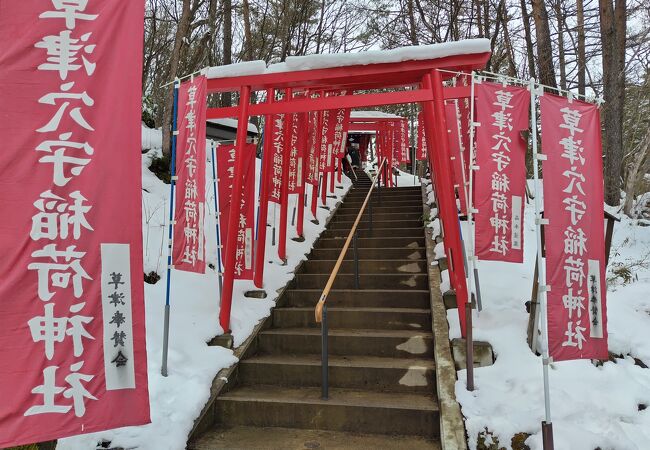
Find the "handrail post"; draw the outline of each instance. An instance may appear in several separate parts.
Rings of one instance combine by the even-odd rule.
[[[359,289],[360,280],[359,279],[359,270],[358,247],[358,231],[355,230],[355,232],[353,238],[353,249],[354,257],[355,279],[355,289]]]
[[[322,310],[322,321],[321,323],[322,341],[322,399],[327,401],[328,397],[328,333],[327,310],[327,306],[328,305],[324,304]]]

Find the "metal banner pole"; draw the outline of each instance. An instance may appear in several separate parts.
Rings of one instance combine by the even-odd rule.
[[[167,368],[169,333],[170,307],[170,285],[172,262],[172,246],[173,234],[174,212],[174,196],[176,176],[176,166],[175,166],[177,138],[178,133],[177,126],[178,99],[180,83],[180,79],[176,79],[174,83],[173,100],[172,127],[171,157],[170,164],[170,202],[169,215],[168,238],[167,278],[166,283],[166,294],[164,314],[164,326],[161,373],[165,378],[168,374]]]
[[[538,301],[541,307],[542,337],[542,350],[543,372],[545,407],[545,420],[542,424],[543,444],[544,450],[553,450],[553,437],[550,402],[549,375],[549,360],[547,314],[547,295],[546,274],[543,259],[542,226],[548,223],[548,219],[542,219],[539,190],[539,160],[546,160],[546,155],[538,154],[537,131],[537,120],[536,99],[537,89],[534,77],[529,82],[529,87],[531,98],[531,120],[533,163],[534,167],[535,199],[534,197],[537,250],[538,280]]]
[[[211,142],[212,166],[213,181],[214,197],[214,203],[216,222],[216,236],[217,258],[219,293],[219,302],[221,299],[221,294],[223,286],[222,275],[221,250],[220,235],[220,227],[219,222],[220,214],[219,210],[218,191],[217,185],[218,181],[216,173],[216,158],[215,143]]]
[[[468,189],[466,198],[467,200],[467,214],[469,230],[468,234],[470,251],[468,259],[473,277],[469,274],[469,289],[470,293],[476,291],[477,312],[482,311],[482,299],[480,294],[478,269],[477,265],[478,259],[476,255],[475,240],[475,224],[472,216],[479,211],[474,208],[473,197],[473,192],[474,172],[480,169],[475,164],[475,127],[481,125],[475,122],[474,110],[475,106],[475,74],[472,70],[471,74],[469,107],[470,113],[470,139],[469,158],[468,165],[470,169],[469,174]]]

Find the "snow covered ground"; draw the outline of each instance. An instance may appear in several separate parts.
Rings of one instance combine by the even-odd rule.
[[[152,423],[144,426],[123,428],[59,440],[57,449],[70,450],[94,450],[98,442],[110,441],[112,446],[143,450],[177,450],[185,448],[188,435],[194,422],[209,397],[212,380],[218,371],[235,363],[237,359],[231,350],[220,347],[208,347],[207,342],[215,336],[223,333],[218,321],[219,307],[217,271],[208,267],[205,275],[176,271],[171,272],[171,308],[169,362],[169,377],[160,375],[165,297],[167,250],[165,246],[169,211],[169,186],[160,181],[148,168],[152,157],[160,155],[160,149],[156,148],[142,155],[144,267],[145,273],[156,272],[163,277],[155,284],[145,284],[146,327],[147,337],[148,375]],[[264,299],[245,298],[244,293],[255,288],[252,281],[235,281],[231,324],[235,347],[244,342],[259,321],[268,316],[278,295],[277,291],[293,278],[293,271],[299,262],[305,259],[318,235],[324,230],[325,222],[331,211],[319,207],[317,211],[319,225],[312,224],[311,212],[305,211],[304,242],[296,242],[290,239],[297,236],[291,218],[297,195],[289,199],[289,227],[287,243],[287,264],[283,266],[277,256],[277,246],[272,245],[272,228],[268,229],[265,262],[264,288],[268,296]],[[216,267],[216,225],[214,217],[212,173],[209,160],[206,179],[208,208],[211,213],[206,220],[206,250],[208,263]],[[346,194],[352,183],[344,175],[340,189],[335,189],[336,198],[328,198],[327,203],[331,209]],[[279,206],[276,211],[272,202],[269,208],[269,223],[274,222],[279,230]],[[143,129],[143,143],[158,140],[155,131]],[[256,162],[256,192],[259,192],[259,158]]]
[[[650,370],[634,363],[636,358],[650,367],[650,227],[640,227],[634,220],[624,217],[615,226],[608,276],[608,313],[609,351],[617,357],[598,366],[587,360],[553,363],[550,372],[551,403],[555,448],[559,450],[588,450],[601,449],[632,450],[650,448],[650,410],[645,410],[645,405],[650,405]],[[524,264],[513,264],[479,261],[483,311],[474,315],[474,339],[490,342],[496,357],[495,365],[475,369],[475,391],[466,391],[466,370],[459,371],[456,392],[466,423],[471,449],[475,449],[480,434],[488,448],[510,448],[513,435],[520,433],[530,434],[525,443],[532,449],[542,449],[541,422],[544,418],[544,401],[541,357],[534,355],[527,345],[526,335],[528,316],[524,303],[530,299],[536,249],[534,223],[534,206],[532,202],[526,206]],[[460,329],[456,310],[449,310],[450,338],[460,337]],[[463,234],[468,235],[467,223],[463,221]],[[488,446],[498,440],[498,445]]]

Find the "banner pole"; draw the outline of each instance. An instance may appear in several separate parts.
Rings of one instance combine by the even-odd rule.
[[[172,121],[172,136],[170,166],[170,202],[169,215],[168,238],[167,278],[166,281],[166,293],[164,315],[163,347],[162,352],[162,360],[161,373],[163,377],[168,377],[168,353],[169,331],[170,309],[170,285],[172,262],[172,245],[173,233],[174,211],[174,197],[176,174],[176,168],[175,164],[177,139],[178,132],[177,127],[177,123],[178,101],[180,82],[177,77],[174,83]]]
[[[470,125],[469,129],[470,133],[469,158],[468,164],[469,170],[469,188],[466,192],[467,213],[469,229],[468,235],[470,248],[469,257],[470,268],[471,274],[468,273],[470,295],[474,290],[474,280],[476,283],[476,299],[478,312],[482,312],[482,300],[480,295],[478,269],[477,265],[478,259],[476,255],[475,240],[475,225],[473,215],[478,211],[474,209],[473,196],[473,191],[474,171],[479,169],[474,165],[475,157],[475,114],[474,110],[475,106],[475,72],[472,70],[471,75],[469,107],[470,111]],[[465,183],[465,174],[463,169],[463,183]],[[462,160],[462,151],[461,153],[461,162]]]
[[[272,166],[272,119],[270,115],[264,116],[264,122],[262,140],[262,164],[259,190],[260,190],[259,200],[258,219],[254,265],[254,285],[258,288],[263,288],[263,280],[267,231],[268,211],[269,199],[268,201],[270,180],[269,178]],[[269,88],[266,92],[266,100],[269,104],[274,102],[275,91]]]
[[[542,354],[545,407],[545,420],[542,424],[542,430],[544,450],[553,450],[553,437],[550,402],[549,373],[549,358],[548,339],[547,316],[547,291],[545,267],[543,263],[542,232],[542,227],[545,222],[541,214],[541,210],[539,190],[539,160],[543,159],[542,155],[538,155],[537,128],[536,91],[536,87],[535,78],[529,80],[529,87],[531,98],[531,127],[532,135],[533,169],[535,188],[535,216],[537,248],[538,282],[538,301],[541,307],[542,337]]]
[[[278,256],[281,261],[285,264],[287,263],[286,245],[288,229],[289,190],[288,181],[290,169],[289,165],[291,148],[291,139],[293,120],[293,115],[289,113],[284,114],[283,127],[284,145],[282,151],[282,168],[283,170],[281,190],[280,218],[279,229]],[[284,101],[289,102],[293,97],[293,93],[291,88],[286,88],[285,93]]]
[[[222,275],[221,252],[220,233],[219,216],[220,218],[218,195],[216,168],[216,154],[214,141],[211,141],[212,174],[213,174],[214,203],[216,222],[216,237],[217,257],[219,293],[219,302],[221,302],[221,295],[223,287]]]

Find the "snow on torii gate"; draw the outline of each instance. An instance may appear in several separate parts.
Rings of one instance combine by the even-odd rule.
[[[424,125],[427,138],[427,155],[437,198],[442,228],[444,232],[443,240],[448,262],[451,287],[455,288],[462,335],[466,335],[465,308],[468,298],[458,217],[453,181],[444,105],[445,100],[470,97],[470,87],[443,87],[443,81],[452,76],[447,70],[467,73],[484,68],[490,56],[490,44],[487,38],[422,46],[408,47],[385,51],[372,51],[357,53],[289,57],[284,63],[267,66],[262,60],[208,69],[208,93],[239,92],[239,105],[231,107],[208,108],[207,119],[237,117],[239,124],[248,123],[250,116],[297,113],[346,108],[350,109],[391,104],[420,103],[424,114]],[[225,263],[219,323],[227,334],[230,330],[230,318],[233,289],[236,240],[228,238],[225,249]],[[241,196],[243,184],[243,160],[240,156],[244,151],[246,140],[246,127],[239,127],[237,131],[234,180],[232,194],[235,199]],[[342,96],[311,98],[307,97],[293,98],[291,92],[345,90],[347,94]],[[251,91],[267,91],[267,103],[250,104]],[[228,225],[228,236],[235,236],[239,214],[230,211]],[[374,90],[401,87],[411,87],[405,90],[376,93],[353,94],[359,90]],[[281,89],[288,93],[284,101],[274,103],[272,94]],[[265,226],[260,226],[257,240],[265,240]],[[264,255],[257,254],[255,269],[263,264]],[[239,209],[239,201],[230,203]],[[260,222],[265,223],[266,217],[260,217]]]

